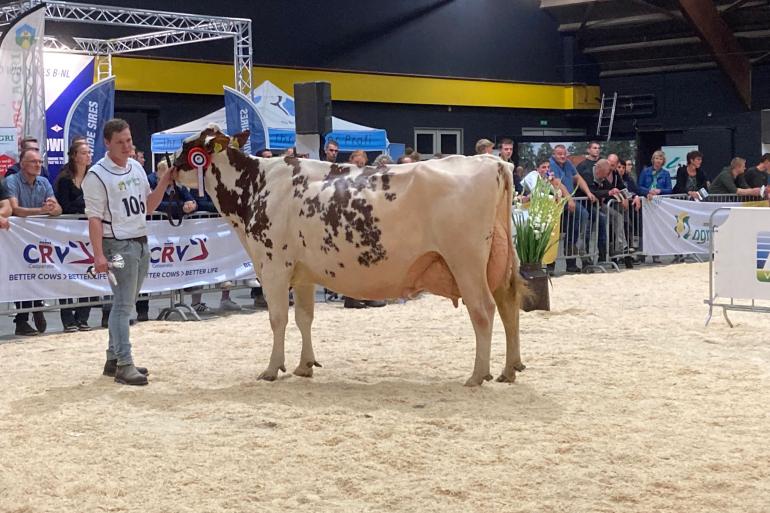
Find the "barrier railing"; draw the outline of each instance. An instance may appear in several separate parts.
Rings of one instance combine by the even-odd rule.
[[[577,259],[580,259],[584,270],[590,268],[605,271],[599,264],[599,211],[596,204],[590,202],[587,197],[574,198],[575,210],[571,212],[566,204],[561,222],[561,232],[556,263],[563,263],[569,271],[577,266]]]
[[[184,302],[184,295],[194,293],[205,293],[221,289],[220,285],[210,284],[190,289],[173,289],[161,292],[143,293],[138,297],[136,301],[151,300],[169,300],[169,306],[160,310],[159,319],[166,319],[175,313],[184,321],[190,319],[201,320],[197,312]],[[76,298],[57,298],[44,300],[22,301],[27,304],[32,302],[33,306],[27,308],[17,307],[16,303],[23,303],[14,301],[0,302],[0,315],[13,316],[20,313],[27,313],[53,311],[81,307],[101,307],[112,304],[112,296],[101,296],[99,300],[80,301]],[[184,219],[217,218],[220,214],[207,212],[196,212],[184,216]],[[63,214],[54,218],[58,220],[84,221],[88,218],[79,214]],[[155,212],[147,216],[149,221],[168,220],[167,214],[160,212]],[[228,289],[235,290],[249,288],[245,281],[233,283]],[[49,216],[29,216],[39,219],[45,219]],[[72,299],[72,303],[63,303],[63,301]],[[41,305],[34,306],[35,302]]]

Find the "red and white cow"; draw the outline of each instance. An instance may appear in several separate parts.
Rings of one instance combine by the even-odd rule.
[[[473,372],[465,385],[479,385],[490,378],[490,347],[495,304],[500,311],[506,334],[506,362],[498,381],[514,382],[516,370],[523,371],[519,348],[519,305],[524,285],[518,273],[518,260],[511,241],[512,166],[493,156],[453,157],[410,164],[362,168],[291,157],[262,159],[248,156],[239,150],[249,134],[239,134],[231,138],[212,127],[185,141],[174,162],[181,185],[197,186],[197,175],[186,159],[192,148],[203,148],[210,156],[211,165],[204,171],[205,188],[220,213],[231,223],[250,256],[265,293],[274,340],[270,362],[259,379],[275,380],[280,370],[285,372],[284,340],[289,308],[287,290],[294,287],[296,322],[302,334],[301,358],[293,374],[310,377],[317,364],[311,341],[315,283],[350,297],[368,299],[407,298],[425,290],[449,298],[456,304],[461,296],[470,314],[476,338],[476,356]]]

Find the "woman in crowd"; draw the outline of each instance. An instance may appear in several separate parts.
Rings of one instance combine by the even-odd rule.
[[[75,139],[68,151],[68,161],[62,168],[58,175],[54,185],[55,197],[61,206],[63,214],[84,214],[85,205],[81,183],[91,164],[92,158],[90,147],[84,139]],[[73,308],[61,308],[60,315],[65,332],[84,331],[90,330],[88,323],[91,307],[83,306]],[[97,301],[98,297],[92,298],[80,298],[77,302]],[[59,303],[63,305],[72,304],[72,299],[62,299]]]
[[[665,152],[658,150],[653,153],[651,161],[651,165],[643,169],[639,175],[638,184],[639,194],[646,197],[651,200],[654,195],[671,195],[673,188],[671,178],[669,173],[664,167],[666,160]]]
[[[698,200],[702,199],[699,192],[702,188],[707,190],[710,184],[701,168],[703,157],[701,152],[696,150],[688,153],[686,157],[687,164],[678,168],[677,172],[676,183],[673,189],[673,194],[687,194],[691,199]]]

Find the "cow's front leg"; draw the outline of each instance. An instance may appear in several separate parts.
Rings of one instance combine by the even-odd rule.
[[[280,276],[263,277],[263,293],[268,304],[269,318],[273,335],[273,346],[268,367],[257,378],[261,380],[273,381],[277,378],[279,370],[285,372],[285,332],[288,321],[289,300],[288,295],[288,277]]]
[[[295,321],[301,333],[302,341],[301,355],[299,364],[294,371],[294,375],[305,377],[313,377],[313,367],[322,367],[315,359],[311,337],[311,327],[314,315],[314,299],[315,284],[299,284],[294,286],[295,308]]]

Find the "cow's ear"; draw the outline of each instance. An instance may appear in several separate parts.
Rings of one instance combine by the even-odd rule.
[[[230,141],[228,136],[220,132],[212,136],[206,138],[205,147],[206,151],[211,154],[220,152],[224,150],[228,145]]]
[[[239,149],[245,145],[248,140],[250,135],[250,130],[245,131],[234,135],[231,140],[231,144],[234,148]]]

